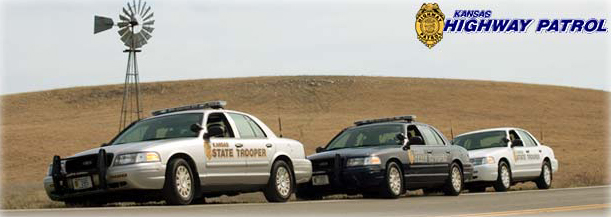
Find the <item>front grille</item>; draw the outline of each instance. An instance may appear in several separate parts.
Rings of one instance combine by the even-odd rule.
[[[324,171],[333,169],[334,165],[334,160],[332,157],[331,159],[327,159],[312,161],[313,172],[314,171]]]
[[[77,172],[94,170],[98,168],[98,154],[93,154],[89,155],[86,155],[67,159],[65,165],[65,169],[68,174]],[[108,153],[106,159],[106,167],[109,167],[112,162],[113,157],[113,153]]]

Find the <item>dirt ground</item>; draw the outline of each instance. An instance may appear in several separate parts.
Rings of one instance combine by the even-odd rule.
[[[529,130],[547,145],[553,148],[560,163],[560,170],[554,177],[554,188],[608,184],[609,122],[608,112],[609,92],[565,87],[499,82],[413,78],[368,77],[297,76],[293,77],[264,77],[198,80],[148,83],[142,85],[145,112],[147,116],[153,110],[219,99],[228,101],[228,109],[243,111],[257,116],[278,134],[277,118],[282,118],[284,136],[299,140],[306,145],[307,153],[311,155],[316,147],[326,143],[337,133],[357,120],[409,114],[417,115],[417,120],[438,127],[448,138],[452,127],[454,135],[473,130],[492,127],[513,126]],[[47,199],[41,184],[53,155],[69,156],[80,151],[96,147],[112,138],[118,131],[120,106],[122,98],[122,85],[82,87],[2,96],[1,154],[2,160],[2,208],[30,208],[63,206]],[[529,188],[529,184],[519,188]]]

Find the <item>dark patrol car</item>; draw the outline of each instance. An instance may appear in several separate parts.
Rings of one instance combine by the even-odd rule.
[[[424,189],[425,193],[442,191],[445,195],[459,195],[463,187],[464,181],[471,179],[473,167],[469,160],[468,153],[463,147],[452,145],[441,132],[429,125],[415,122],[415,116],[400,116],[388,118],[359,121],[355,122],[355,126],[346,128],[337,135],[324,147],[318,147],[315,154],[307,157],[312,161],[313,171],[311,181],[298,186],[296,196],[300,199],[321,199],[324,195],[339,194],[361,194],[365,197],[397,198],[408,190]]]

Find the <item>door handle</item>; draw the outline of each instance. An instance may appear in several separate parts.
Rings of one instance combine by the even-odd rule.
[[[243,147],[243,144],[239,143],[238,143],[234,145],[236,146],[235,147],[239,148]]]
[[[530,153],[530,151],[528,150],[524,151],[527,153]]]
[[[449,154],[452,152],[448,150],[447,149],[446,153]]]
[[[431,150],[427,150],[428,155],[429,154],[432,154],[434,152]]]
[[[539,150],[539,153],[542,153],[542,150]]]
[[[272,146],[272,144],[268,144],[270,143],[266,144],[266,146],[267,148],[271,148]]]

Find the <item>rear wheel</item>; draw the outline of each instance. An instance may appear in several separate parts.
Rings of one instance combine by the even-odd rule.
[[[508,190],[510,188],[511,184],[511,178],[512,180],[511,174],[511,170],[505,161],[501,161],[499,164],[498,169],[498,174],[497,179],[494,184],[493,186],[496,192],[504,192]]]
[[[194,197],[195,184],[192,171],[189,165],[185,160],[180,158],[176,158],[171,160],[168,164],[168,168],[166,172],[166,177],[163,191],[164,197],[166,204],[171,205],[186,205],[191,203]]]
[[[273,163],[272,172],[266,188],[264,191],[264,194],[268,202],[286,202],[290,197],[294,190],[294,182],[293,173],[287,163],[281,160],[279,160]]]
[[[540,175],[538,179],[535,181],[538,188],[541,189],[548,189],[551,187],[552,181],[552,172],[550,164],[548,161],[544,161],[543,165],[542,166],[542,170]]]
[[[463,175],[462,171],[460,167],[457,163],[452,163],[450,167],[450,174],[448,178],[445,183],[443,191],[445,195],[454,196],[458,196],[460,193],[463,187],[464,182]]]
[[[403,192],[403,176],[401,170],[396,162],[389,162],[386,170],[385,181],[382,185],[382,189],[381,196],[387,198],[398,198]]]

